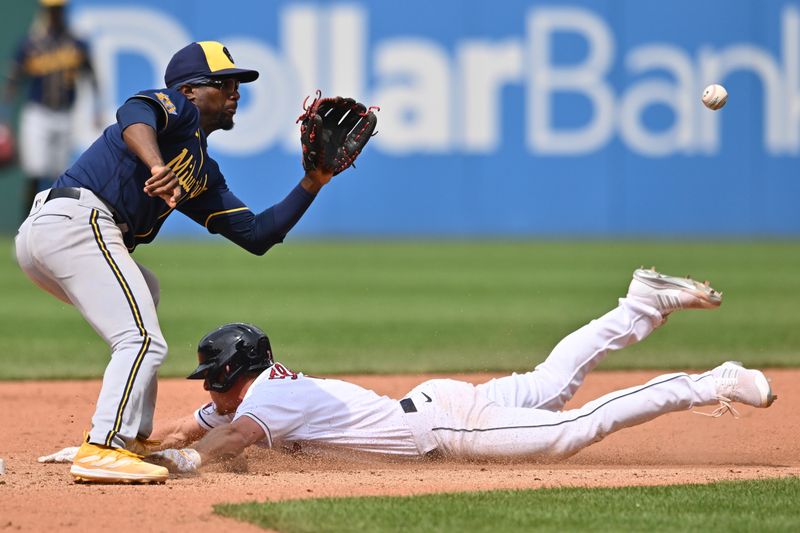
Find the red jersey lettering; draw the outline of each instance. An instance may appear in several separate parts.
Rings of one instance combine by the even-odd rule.
[[[289,370],[280,363],[276,363],[271,367],[270,372],[269,379],[281,379],[290,378],[294,380],[298,377],[296,373]]]

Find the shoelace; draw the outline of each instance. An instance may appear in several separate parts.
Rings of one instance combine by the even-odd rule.
[[[698,411],[692,411],[692,413],[709,417],[720,417],[727,413],[731,413],[734,418],[740,418],[739,412],[732,406],[732,400],[723,396],[718,396],[719,406],[710,413],[705,413]]]

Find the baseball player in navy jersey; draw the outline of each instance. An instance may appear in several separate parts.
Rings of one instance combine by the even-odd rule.
[[[239,99],[239,84],[256,81],[259,72],[237,67],[227,49],[217,41],[194,42],[175,53],[165,72],[165,88],[143,91],[129,98],[117,112],[117,119],[56,182],[52,189],[38,194],[16,238],[16,254],[19,265],[38,286],[63,301],[74,305],[112,349],[89,433],[70,470],[75,480],[91,482],[161,482],[167,478],[167,469],[140,460],[137,443],[150,436],[156,397],[156,372],[168,352],[156,312],[160,294],[157,278],[129,255],[137,245],[153,241],[167,217],[175,210],[259,256],[284,239],[334,173],[328,170],[310,170],[282,201],[256,214],[229,190],[221,170],[206,150],[207,137],[215,131],[232,129]]]
[[[706,284],[642,269],[635,271],[626,296],[620,299],[617,307],[565,337],[535,370],[491,380],[478,385],[447,379],[434,379],[420,384],[398,401],[344,381],[307,376],[275,361],[266,333],[248,324],[228,324],[203,337],[198,348],[199,366],[188,378],[203,379],[212,401],[183,419],[167,424],[154,434],[168,448],[149,457],[176,472],[192,472],[209,461],[236,455],[255,442],[276,449],[346,450],[394,456],[420,457],[433,453],[449,457],[557,459],[567,457],[611,433],[675,411],[719,404],[712,417],[734,410],[733,402],[764,408],[776,399],[764,374],[729,361],[712,370],[698,374],[676,373],[661,375],[643,385],[613,392],[572,410],[561,410],[581,385],[587,373],[611,352],[641,341],[666,321],[668,314],[684,309],[712,309],[721,304],[721,294]],[[177,449],[199,439],[191,448]]]
[[[27,178],[24,193],[23,213],[29,209],[36,193],[44,188],[48,188],[69,163],[72,155],[72,113],[76,100],[78,80],[82,77],[89,81],[93,88],[95,120],[97,127],[101,127],[99,94],[87,44],[73,35],[67,24],[65,12],[68,0],[39,0],[40,10],[28,33],[18,46],[10,68],[4,98],[8,102],[13,100],[22,82],[28,82],[27,94],[20,116],[19,146],[21,167]]]

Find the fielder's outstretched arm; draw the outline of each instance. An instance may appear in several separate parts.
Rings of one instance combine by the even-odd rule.
[[[213,233],[220,234],[253,254],[263,255],[274,245],[281,242],[310,206],[316,195],[333,177],[333,172],[317,169],[306,171],[299,184],[280,202],[258,213],[252,211],[228,189],[218,165],[210,156],[206,156],[204,172],[218,178],[211,180],[216,185],[207,189],[203,193],[187,199],[181,197],[182,192],[172,168],[164,165],[157,140],[172,133],[182,124],[181,120],[168,120],[168,113],[161,104],[148,97],[137,96],[128,100],[117,112],[117,119],[123,132],[123,138],[130,151],[150,169],[151,177],[144,183],[144,191],[147,195],[160,197],[172,208],[176,208]]]
[[[229,190],[220,191],[213,195],[204,194],[195,201],[182,204],[178,209],[197,222],[203,225],[212,233],[220,234],[249,252],[258,255],[263,255],[274,245],[282,242],[287,234],[302,217],[315,198],[315,182],[306,176],[283,200],[257,214],[253,212]],[[303,185],[310,183],[307,187]]]
[[[282,242],[287,234],[301,218],[314,200],[317,193],[332,179],[332,173],[320,170],[313,170],[305,173],[299,184],[293,188],[283,200],[257,214],[252,211],[222,183],[222,188],[209,190],[192,201],[181,204],[177,209],[197,222],[205,226],[209,232],[220,234],[255,255],[263,255],[274,245]],[[208,166],[215,172],[220,173],[217,163],[209,157]]]

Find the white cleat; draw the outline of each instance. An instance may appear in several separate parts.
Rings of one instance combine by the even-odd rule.
[[[740,418],[738,411],[732,406],[732,402],[736,402],[759,408],[769,407],[778,397],[772,393],[770,382],[761,371],[746,369],[739,362],[729,361],[710,371],[715,383],[717,398],[720,404],[712,413],[693,412],[706,416],[719,417],[729,412],[736,418]]]
[[[714,369],[712,373],[715,383],[717,394],[721,402],[736,402],[759,408],[769,407],[777,397],[773,394],[769,381],[761,371],[744,368],[740,362],[728,361]]]
[[[641,268],[634,271],[632,280],[629,287],[627,297],[640,301],[656,309],[665,317],[673,311],[685,309],[710,309],[719,307],[722,301],[722,294],[711,287],[708,282],[701,283],[688,277],[684,278],[665,275],[654,270]]]

